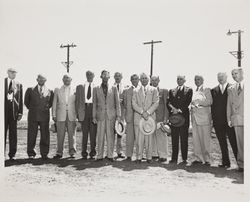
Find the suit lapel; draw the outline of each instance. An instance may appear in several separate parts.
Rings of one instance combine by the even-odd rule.
[[[177,94],[177,92],[178,88],[177,87],[172,90],[174,98]]]
[[[100,85],[100,89],[99,87],[101,96],[103,99],[104,100],[105,100],[105,96],[103,90],[102,85]]]
[[[5,94],[9,93],[8,92],[8,78],[5,78]]]

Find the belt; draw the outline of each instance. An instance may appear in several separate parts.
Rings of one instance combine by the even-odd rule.
[[[94,103],[85,103],[86,106],[90,106]]]

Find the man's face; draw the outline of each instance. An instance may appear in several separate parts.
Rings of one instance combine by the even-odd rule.
[[[43,86],[45,84],[46,80],[47,79],[43,77],[39,77],[38,76],[37,81],[40,86]]]
[[[178,76],[177,78],[177,82],[178,86],[180,86],[184,85],[185,81],[185,78],[181,76]]]
[[[133,86],[137,87],[137,86],[139,82],[139,77],[138,76],[134,76],[131,78],[131,82]]]
[[[65,86],[69,86],[71,83],[72,79],[70,77],[66,76],[63,77],[63,82]]]
[[[142,85],[145,86],[148,84],[149,80],[149,78],[145,75],[141,75],[140,80]]]
[[[227,78],[226,74],[218,74],[217,77],[219,83],[221,84],[225,84],[227,82]]]
[[[8,73],[8,78],[12,80],[16,78],[16,72],[10,71],[6,72]]]
[[[107,83],[110,77],[110,76],[109,72],[106,71],[102,73],[101,78],[103,82]]]
[[[116,73],[114,76],[115,81],[116,83],[120,83],[122,79],[122,75],[120,73]]]
[[[87,73],[86,76],[88,82],[93,82],[94,74],[90,73]]]
[[[198,87],[202,85],[203,83],[203,79],[199,76],[195,76],[195,85]]]
[[[242,71],[238,70],[233,70],[232,72],[232,76],[235,81],[238,82],[242,81],[243,79],[243,75]]]
[[[151,77],[151,83],[153,87],[157,87],[159,83],[159,81],[160,81],[158,77]]]

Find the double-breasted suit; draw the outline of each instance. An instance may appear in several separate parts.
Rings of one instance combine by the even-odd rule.
[[[239,90],[239,83],[234,84],[230,87],[228,88],[228,92],[227,113],[227,121],[231,123],[235,130],[238,152],[237,157],[237,161],[239,168],[244,168],[244,86],[242,81],[241,84],[241,90]]]
[[[166,159],[168,154],[168,138],[166,134],[160,129],[157,129],[152,135],[152,156],[156,156],[160,158]],[[168,90],[166,89],[162,89],[158,87],[157,88],[157,89],[159,93],[159,105],[155,112],[156,114],[156,123],[162,122],[166,122],[168,120],[169,116],[168,107],[167,109]]]
[[[222,165],[231,167],[230,166],[229,153],[228,154],[227,136],[228,138],[231,146],[235,157],[237,160],[237,144],[236,139],[235,132],[233,127],[229,127],[227,121],[227,113],[228,87],[232,86],[229,84],[224,84],[225,86],[224,92],[221,84],[214,87],[211,91],[213,102],[211,108],[212,117],[214,129],[219,142],[220,147],[222,156]]]
[[[9,131],[9,157],[12,158],[15,156],[17,149],[17,122],[18,116],[23,114],[23,95],[22,84],[14,80],[10,80],[9,78],[5,78],[5,84],[4,82],[5,88],[4,97],[4,106],[5,136],[5,146],[6,148],[7,131]],[[9,83],[12,82],[11,84]]]
[[[210,89],[202,86],[199,89],[195,91],[193,97],[193,102],[195,99],[198,104],[199,105],[191,105],[192,130],[193,134],[194,156],[200,161],[204,163],[210,163],[211,139],[211,121],[212,121],[211,117],[211,113],[212,97]]]
[[[134,120],[134,113],[132,105],[132,101],[134,86],[130,86],[130,87],[124,90],[123,93],[123,103],[124,109],[122,117],[124,117],[124,118],[126,122],[126,156],[128,157],[132,157],[133,153],[134,146],[135,140]]]
[[[146,86],[141,86],[138,88],[134,89],[133,94],[132,100],[132,104],[134,111],[134,123],[136,138],[136,144],[137,150],[136,148],[137,153],[136,156],[137,160],[141,160],[142,158],[144,146],[144,142],[145,142],[146,152],[146,156],[147,160],[151,160],[152,158],[152,135],[146,136],[140,131],[139,127],[139,123],[142,117],[142,112],[147,111],[154,120],[156,120],[156,116],[155,111],[158,107],[159,105],[159,94],[156,88],[148,85]]]
[[[90,157],[94,157],[96,154],[96,139],[97,125],[93,123],[93,117],[92,113],[93,109],[93,90],[94,86],[93,83],[88,83],[88,82],[83,85],[78,85],[76,89],[76,100],[75,104],[76,108],[76,112],[78,119],[78,120],[81,124],[82,130],[82,156],[83,158],[87,158],[88,154],[87,150],[88,136],[90,137],[90,146],[91,148],[89,153]],[[87,96],[90,89],[90,92],[89,97]]]
[[[52,108],[53,96],[53,91],[49,90],[46,86],[42,86],[43,90],[40,94],[38,90],[38,85],[33,88],[28,88],[26,91],[24,101],[26,108],[27,106],[28,112],[28,141],[27,152],[29,157],[34,157],[37,153],[34,151],[38,129],[38,124],[40,127],[41,136],[40,143],[40,153],[42,157],[47,157],[47,156],[49,152],[50,136],[49,130],[50,110],[51,106]]]
[[[98,153],[97,155],[97,159],[101,159],[103,158],[104,146],[105,135],[106,133],[107,143],[107,154],[108,158],[113,158],[114,144],[114,133],[115,121],[117,117],[121,117],[121,113],[119,97],[118,92],[116,87],[108,85],[109,84],[105,85],[101,84],[101,85],[94,88],[93,93],[93,119],[97,120],[97,145],[98,145],[97,149]]]
[[[68,136],[69,150],[69,154],[73,156],[76,152],[76,121],[75,100],[75,89],[74,89],[70,86],[63,86],[59,89],[58,87],[54,91],[54,95],[52,109],[52,117],[56,117],[57,127],[57,155],[58,155],[62,156],[63,154],[64,143],[66,128],[67,130]]]
[[[171,116],[173,114],[172,109],[170,106],[172,106],[177,109],[179,109],[183,112],[181,114],[184,116],[185,120],[184,126],[176,127],[171,126],[171,130],[172,150],[172,159],[170,159],[174,162],[178,162],[179,144],[179,140],[180,138],[181,148],[181,152],[183,161],[187,161],[188,147],[188,133],[190,122],[189,106],[192,100],[193,92],[193,90],[189,87],[188,87],[184,85],[183,86],[179,86],[169,91],[168,107],[169,113]]]

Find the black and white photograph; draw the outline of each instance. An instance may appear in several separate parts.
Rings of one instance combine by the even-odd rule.
[[[88,201],[164,201],[199,202],[246,201],[250,200],[249,185],[250,126],[246,124],[250,119],[249,96],[247,90],[249,74],[250,59],[250,0],[4,0],[0,0],[0,76],[1,115],[0,124],[1,131],[0,146],[0,202],[24,202],[35,201],[39,202]]]

